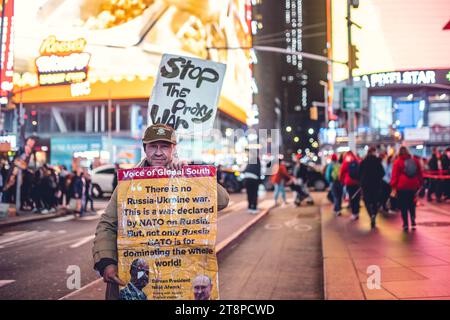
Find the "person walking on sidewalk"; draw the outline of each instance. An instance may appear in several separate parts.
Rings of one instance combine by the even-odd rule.
[[[60,191],[61,191],[61,195],[58,200],[59,205],[65,206],[63,205],[67,203],[68,190],[67,185],[67,180],[69,173],[66,166],[62,164],[59,174],[59,179],[58,183]]]
[[[286,198],[285,185],[286,182],[291,180],[291,177],[288,172],[284,161],[282,159],[279,164],[278,168],[276,172],[272,177],[272,183],[274,184],[275,190],[274,197],[275,205],[278,205],[278,198],[281,193],[283,204],[287,204]]]
[[[342,155],[338,158],[336,154],[333,154],[331,158],[331,162],[327,168],[326,175],[325,175],[328,182],[329,182],[333,200],[334,209],[334,213],[337,217],[341,215],[341,209],[343,193],[343,187],[339,179],[339,174],[341,167],[343,159]]]
[[[438,175],[442,173],[443,167],[442,155],[438,148],[434,147],[432,155],[428,163],[428,168],[433,175]],[[427,194],[427,200],[432,202],[432,195],[434,192],[437,202],[441,202],[441,197],[443,192],[442,187],[442,183],[440,179],[433,179],[431,178],[429,182],[429,186]]]
[[[86,171],[85,178],[86,183],[85,192],[85,196],[84,211],[87,212],[88,212],[88,204],[90,204],[90,211],[93,212],[95,211],[94,208],[93,192],[92,183],[92,179],[89,173],[87,172]]]
[[[376,147],[370,147],[365,158],[361,162],[359,171],[360,183],[363,197],[366,208],[371,220],[371,228],[374,229],[376,225],[376,216],[378,212],[380,199],[382,194],[382,180],[385,174],[385,172],[381,163],[381,159],[376,156]]]
[[[94,244],[92,251],[94,262],[94,269],[98,271],[107,285],[107,299],[117,299],[119,295],[118,285],[126,285],[118,276],[118,270],[117,266],[118,262],[117,242],[118,224],[118,210],[117,203],[118,191],[116,187],[113,193],[104,213],[101,217],[96,229]],[[148,127],[145,131],[142,141],[146,157],[135,167],[146,167],[161,166],[173,169],[181,169],[182,165],[174,159],[176,147],[176,136],[173,128],[163,124],[155,124]],[[229,196],[226,190],[219,184],[217,184],[217,203],[218,211],[222,210],[227,207],[229,200]]]
[[[382,158],[382,163],[385,174],[382,181],[382,193],[380,201],[380,206],[384,212],[384,213],[395,214],[397,209],[396,202],[396,198],[391,196],[392,189],[390,185],[392,174],[394,156],[392,155],[387,156],[384,154]]]
[[[447,147],[442,157],[442,164],[443,170],[445,175],[450,175],[450,147]],[[443,180],[442,185],[443,183],[443,188],[445,191],[444,197],[445,195],[446,199],[450,199],[450,179],[448,178]]]
[[[391,186],[393,190],[393,195],[396,195],[398,200],[398,204],[401,211],[403,222],[403,229],[407,232],[409,227],[408,216],[408,212],[411,220],[411,224],[413,231],[416,227],[416,218],[415,214],[416,208],[416,194],[423,182],[422,169],[419,161],[411,156],[407,148],[403,146],[399,149],[398,159],[394,162],[391,182]]]
[[[249,157],[250,162],[255,161],[257,162],[248,164],[243,172],[244,174],[244,185],[246,189],[247,193],[248,205],[248,209],[251,214],[255,214],[258,213],[257,205],[258,195],[258,188],[260,183],[261,177],[261,165],[259,157],[256,157],[256,160]]]
[[[359,160],[352,151],[348,151],[345,156],[343,163],[340,170],[339,179],[342,184],[346,187],[349,197],[350,202],[350,206],[352,213],[352,221],[359,219],[360,203],[361,192],[359,182]]]
[[[307,198],[307,205],[313,205],[314,201],[311,195],[307,186],[308,182],[308,170],[306,165],[301,162],[301,155],[297,154],[295,158],[295,165],[293,171],[293,176],[288,183],[295,192],[296,192],[295,203],[298,206],[300,206],[303,200]]]
[[[76,203],[75,208],[75,214],[79,214],[80,217],[82,217],[84,213],[86,186],[86,181],[84,177],[84,173],[83,173],[81,168],[79,168],[76,173],[76,175],[73,179],[73,188],[72,193],[73,197],[72,197]]]

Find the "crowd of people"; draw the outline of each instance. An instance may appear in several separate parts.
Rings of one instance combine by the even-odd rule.
[[[360,158],[351,151],[340,154],[332,154],[330,161],[323,173],[329,185],[328,199],[333,203],[334,214],[338,216],[342,215],[343,200],[348,200],[348,207],[351,212],[351,220],[358,220],[362,200],[370,217],[371,223],[371,228],[376,228],[376,218],[378,213],[389,214],[395,214],[400,210],[403,221],[403,227],[405,231],[416,228],[415,212],[418,199],[426,196],[428,200],[440,202],[445,199],[450,199],[450,147],[443,152],[434,147],[431,159],[425,160],[411,154],[407,147],[402,146],[396,154],[378,150],[374,147],[369,147],[364,158]],[[277,206],[281,197],[282,205],[287,204],[286,193],[286,187],[290,187],[295,193],[295,205],[299,206],[306,198],[307,205],[314,203],[307,186],[308,178],[307,165],[302,163],[300,156],[296,156],[293,170],[288,170],[285,161],[281,160],[270,180],[274,186],[274,201]],[[254,164],[249,164],[243,172],[248,201],[248,211],[253,214],[257,213],[258,186],[260,185],[261,165],[259,161]]]
[[[418,198],[427,195],[428,201],[433,201],[433,193],[438,203],[445,197],[450,199],[450,180],[441,178],[450,172],[450,148],[446,149],[444,153],[435,148],[432,157],[425,163],[418,157],[411,155],[407,147],[402,146],[396,155],[388,155],[384,152],[377,153],[377,149],[373,147],[369,148],[365,157],[361,159],[350,151],[339,156],[333,155],[330,163],[327,167],[325,176],[330,184],[331,199],[334,205],[334,212],[337,217],[341,215],[343,197],[348,197],[352,220],[358,220],[360,211],[360,203],[361,197],[371,220],[371,228],[376,228],[376,217],[379,212],[394,213],[400,210],[402,216],[404,232],[416,228],[416,206]],[[424,176],[424,168],[429,175]]]
[[[22,180],[20,192],[20,210],[25,211],[31,211],[38,214],[46,214],[55,212],[62,207],[71,209],[77,214],[82,216],[90,211],[94,211],[93,203],[92,184],[89,173],[83,169],[79,169],[70,173],[65,166],[52,166],[44,165],[34,170],[30,168],[22,171]],[[5,190],[6,182],[9,178],[11,171],[7,169],[7,164],[3,163],[0,169],[1,175],[0,179],[1,201],[4,203],[15,203],[16,199],[16,183]]]

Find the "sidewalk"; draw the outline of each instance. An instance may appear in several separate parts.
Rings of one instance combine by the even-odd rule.
[[[42,220],[49,219],[61,216],[66,214],[66,209],[61,208],[56,211],[57,212],[44,214],[34,213],[30,211],[20,211],[16,215],[16,208],[12,205],[11,205],[8,212],[8,216],[4,218],[0,219],[0,228],[3,227],[15,225],[29,222]]]
[[[245,200],[234,203],[218,214],[218,223],[216,243],[216,252],[217,254],[234,241],[254,224],[268,214],[270,209],[273,204],[272,193],[267,193],[264,199],[260,199],[258,206],[260,208],[260,212],[255,215],[249,214],[247,211],[247,201]],[[60,300],[104,300],[106,285],[101,278],[61,298]]]
[[[342,217],[334,217],[331,205],[324,199],[321,209],[322,221],[322,243],[324,267],[324,285],[325,299],[353,299],[357,300],[402,299],[450,299],[450,208],[448,204],[439,205],[422,202],[416,213],[417,230],[403,233],[400,213],[388,216],[378,215],[377,220],[377,230],[370,231],[370,221],[365,208],[361,208],[360,219],[354,223],[350,219],[350,213],[344,209]],[[369,284],[373,284],[373,271],[368,270],[368,266],[376,266],[380,268],[381,282],[381,289],[369,289]]]

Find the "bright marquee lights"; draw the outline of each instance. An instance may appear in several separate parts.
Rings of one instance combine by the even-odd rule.
[[[70,55],[64,56],[50,55],[52,56],[41,56],[36,59],[36,65],[40,73],[61,72],[68,72],[76,70],[79,71],[87,69],[89,62],[90,58],[90,54],[85,52],[80,53],[71,53]]]
[[[50,36],[43,41],[40,50],[41,55],[35,61],[40,85],[57,85],[79,83],[87,80],[87,75],[90,58],[90,54],[83,51],[87,42],[82,38],[71,41],[58,41],[55,36]]]

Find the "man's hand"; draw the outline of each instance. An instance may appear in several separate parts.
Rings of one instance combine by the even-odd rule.
[[[390,192],[390,197],[395,198],[397,197],[397,190],[396,189],[392,189],[391,194]]]
[[[121,280],[118,276],[118,270],[116,265],[112,264],[110,264],[104,269],[103,276],[104,282],[116,284],[123,286],[125,286],[126,285],[124,281]]]
[[[183,166],[187,165],[187,162],[185,161],[175,161],[175,160],[168,164],[168,169],[173,170],[181,170]]]

